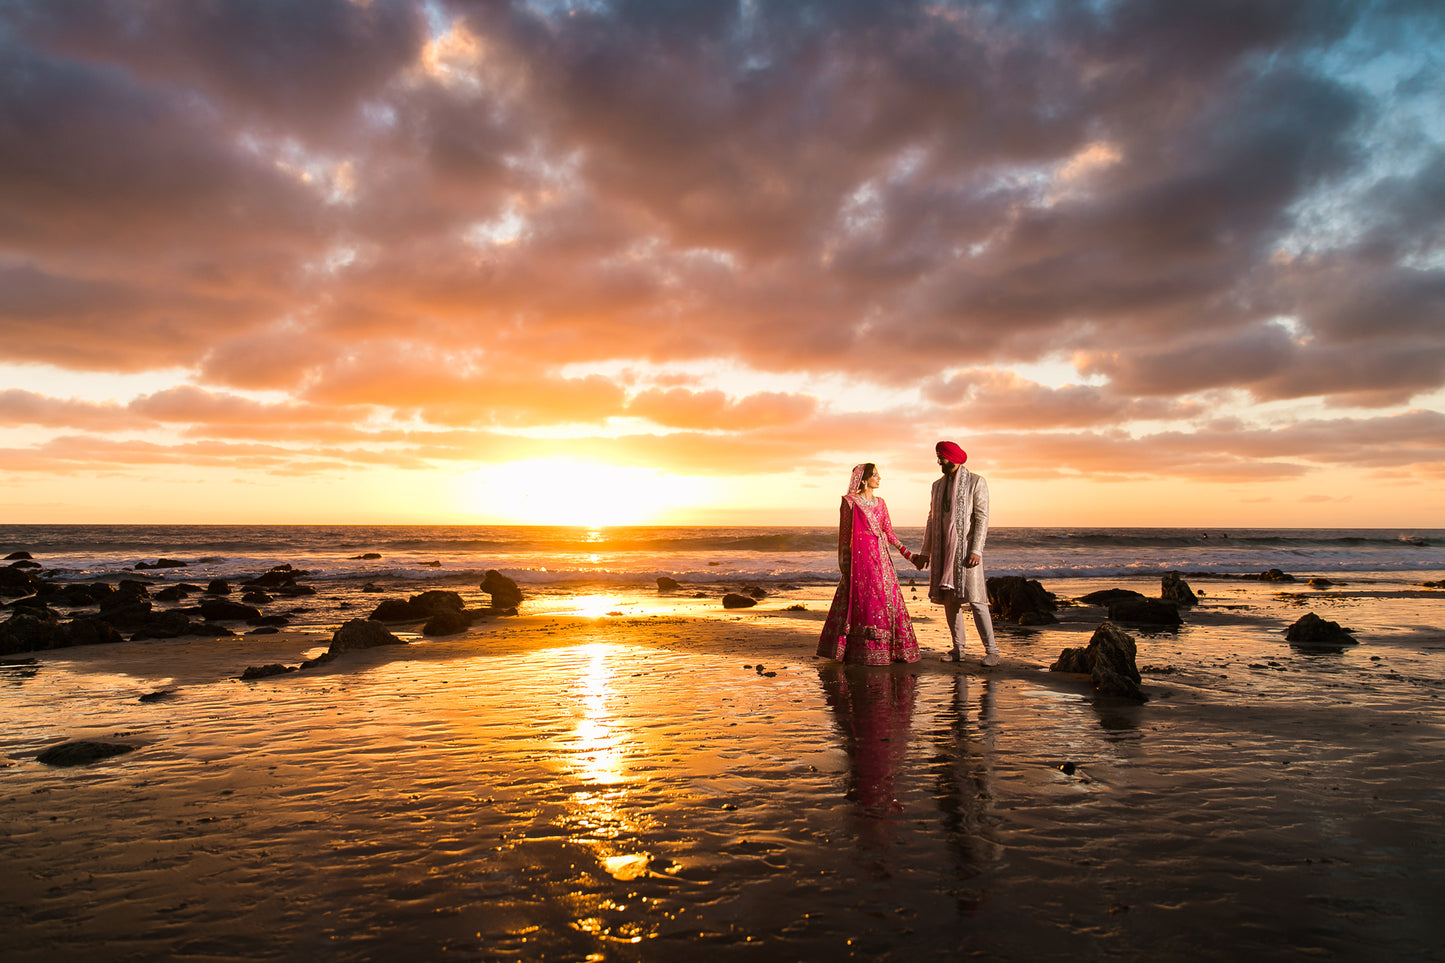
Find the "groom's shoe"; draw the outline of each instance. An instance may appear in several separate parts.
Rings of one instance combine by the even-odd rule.
[[[986,654],[981,663],[985,666],[995,666],[999,664],[1001,660],[999,654],[995,651]]]
[[[940,661],[948,663],[955,663],[963,661],[962,654],[955,652],[949,652],[940,657]]]

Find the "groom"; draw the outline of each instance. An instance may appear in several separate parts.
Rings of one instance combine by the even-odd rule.
[[[986,585],[981,555],[987,535],[989,496],[985,479],[963,467],[968,455],[959,447],[950,441],[941,441],[935,446],[942,477],[933,483],[930,510],[921,550],[912,560],[919,569],[930,567],[929,597],[932,602],[943,605],[952,640],[952,651],[943,657],[944,661],[962,661],[964,632],[959,616],[964,605],[971,609],[973,622],[986,650],[983,665],[997,665],[999,660],[988,604]]]

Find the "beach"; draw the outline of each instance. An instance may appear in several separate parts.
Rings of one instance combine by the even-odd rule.
[[[334,625],[289,629],[274,635],[158,640],[11,655],[0,673],[4,881],[0,885],[7,959],[673,959],[695,953],[735,959],[1423,959],[1442,958],[1445,852],[1442,593],[1407,577],[1373,574],[1318,588],[1214,576],[1190,578],[1203,597],[1175,631],[1133,629],[1146,703],[1097,696],[1088,677],[1047,671],[1063,648],[1084,645],[1106,615],[1102,607],[1068,603],[1102,587],[1160,594],[1157,574],[1042,580],[1062,600],[1055,625],[998,627],[1003,665],[938,663],[948,644],[940,610],[905,586],[924,657],[914,665],[850,669],[812,658],[831,585],[774,586],[754,609],[724,610],[717,599],[638,588],[542,593],[512,617],[487,618],[461,634],[432,638],[395,626],[408,644],[346,653],[328,664],[249,682],[237,678],[248,665],[297,664],[326,650]],[[1287,645],[1283,630],[1308,610],[1353,629],[1359,644],[1314,651]],[[45,747],[78,738],[129,743],[135,751],[87,765],[57,769],[34,760]]]

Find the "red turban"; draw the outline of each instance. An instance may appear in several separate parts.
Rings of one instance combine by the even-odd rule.
[[[947,441],[939,441],[936,445],[936,453],[954,464],[962,465],[966,462],[967,456],[966,452],[953,442]]]

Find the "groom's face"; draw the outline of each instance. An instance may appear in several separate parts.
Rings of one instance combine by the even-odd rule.
[[[957,465],[940,454],[937,459],[942,474],[946,475],[950,475],[956,470]]]

